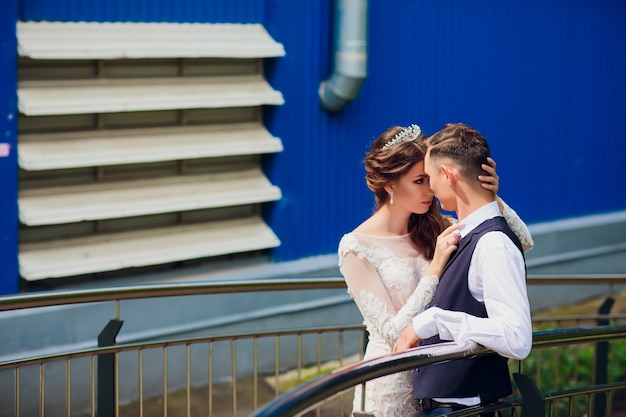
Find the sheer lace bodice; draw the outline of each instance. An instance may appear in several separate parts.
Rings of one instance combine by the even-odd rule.
[[[369,334],[369,339],[365,354],[366,359],[381,356],[392,352],[393,345],[400,334],[411,322],[412,318],[426,307],[434,294],[438,283],[438,277],[424,275],[430,263],[415,248],[408,234],[397,236],[377,236],[354,232],[342,236],[338,250],[340,270],[346,281],[349,295],[353,298],[363,317],[363,322]],[[365,403],[364,410],[382,417],[418,416],[422,413],[414,406],[411,381],[412,371],[407,371],[375,379],[366,384]],[[504,208],[503,214],[508,224],[520,239],[525,252],[533,247],[533,240],[525,224],[509,206],[502,202]],[[355,386],[354,411],[361,410],[362,386]]]
[[[423,277],[424,273],[429,264],[414,247],[408,235],[385,237],[373,236],[354,232],[344,235],[339,245],[340,269],[346,280],[349,293],[356,303],[363,317],[369,336],[365,359],[391,353],[393,345],[401,332],[409,325],[413,316],[422,311],[431,299],[438,282],[438,277]],[[371,381],[366,384],[366,411],[385,417],[418,415],[417,410],[412,404],[411,371],[391,375]],[[354,410],[361,410],[361,385],[355,388]]]
[[[413,316],[423,309],[426,304],[432,297],[438,281],[437,277],[430,277],[419,284],[429,263],[417,252],[410,240],[409,235],[390,237],[377,237],[353,232],[344,236],[339,245],[340,269],[346,278],[349,293],[358,305],[371,338],[376,338],[392,347],[399,335],[410,322]]]

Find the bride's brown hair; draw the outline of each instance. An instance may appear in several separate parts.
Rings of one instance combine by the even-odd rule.
[[[375,212],[384,205],[389,197],[384,186],[406,174],[415,164],[423,160],[426,152],[424,141],[428,136],[420,133],[415,139],[406,140],[389,147],[384,147],[406,128],[394,126],[389,128],[378,137],[372,144],[370,150],[366,155],[363,161],[366,172],[365,179],[368,187],[375,195]],[[409,218],[408,229],[412,241],[423,256],[430,260],[433,256],[437,237],[446,227],[450,225],[450,221],[442,215],[438,204],[435,199],[427,213],[423,214],[412,213]]]

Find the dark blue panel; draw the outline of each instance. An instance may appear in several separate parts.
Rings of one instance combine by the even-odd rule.
[[[358,98],[339,115],[327,115],[318,108],[317,87],[331,72],[332,1],[319,2],[320,10],[308,1],[269,0],[265,23],[274,37],[285,44],[287,56],[267,65],[272,84],[285,93],[286,105],[268,112],[268,126],[283,139],[286,151],[270,160],[267,171],[286,196],[267,216],[284,244],[275,251],[278,260],[333,252],[341,234],[350,230],[368,215],[374,202],[364,184],[361,161],[371,140],[389,125],[417,123],[432,134],[446,122],[465,122],[478,128],[489,140],[501,179],[501,195],[530,223],[626,209],[626,183],[621,172],[626,160],[626,134],[621,125],[626,118],[626,3],[617,0],[600,2],[560,0],[508,1],[473,1],[451,0],[432,2],[370,0],[368,77]]]
[[[401,95],[401,107],[390,110],[400,115],[414,113],[416,121],[432,132],[447,121],[461,121],[474,125],[489,139],[500,168],[503,195],[530,221],[548,220],[626,208],[626,199],[605,182],[599,185],[597,179],[614,175],[614,167],[626,161],[625,136],[616,123],[626,116],[625,74],[626,4],[618,1],[597,3],[564,1],[536,2],[481,2],[445,1],[441,2],[418,2],[410,14],[398,4],[373,3],[372,15],[379,18],[372,25],[372,37],[381,36],[380,42],[372,43],[370,85],[377,83],[377,91],[389,90]],[[385,30],[391,20],[396,23],[393,31]],[[601,201],[595,198],[597,191],[602,193]]]
[[[17,93],[16,61],[17,51],[16,46],[15,25],[17,13],[17,1],[10,0],[4,3],[0,15],[0,80],[0,192],[0,294],[13,294],[18,292],[18,225],[17,202],[18,195],[17,178],[17,140],[16,136],[17,118]]]
[[[120,21],[143,22],[201,22],[224,23],[257,23],[263,21],[264,0],[238,0],[218,1],[196,0],[104,0],[100,1],[86,0],[20,0],[19,20],[79,21]]]

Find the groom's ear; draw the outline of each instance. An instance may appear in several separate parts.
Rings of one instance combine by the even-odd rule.
[[[456,181],[455,174],[455,172],[452,166],[446,165],[445,164],[440,167],[442,174],[449,184]]]

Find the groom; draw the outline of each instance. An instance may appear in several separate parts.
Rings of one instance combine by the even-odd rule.
[[[394,351],[402,351],[419,345],[424,346],[449,341],[469,340],[493,350],[495,354],[452,361],[423,367],[416,370],[413,376],[414,397],[424,410],[423,417],[433,417],[471,406],[496,401],[513,393],[506,358],[523,359],[528,355],[532,346],[532,331],[529,305],[526,288],[526,266],[520,242],[500,214],[498,206],[491,191],[482,188],[476,176],[484,174],[481,167],[490,155],[488,144],[482,135],[472,127],[462,124],[448,124],[427,140],[428,150],[425,159],[425,170],[430,178],[430,185],[444,210],[456,212],[459,221],[463,223],[458,249],[451,257],[440,279],[440,283],[429,308],[417,315],[400,336],[394,347]]]

